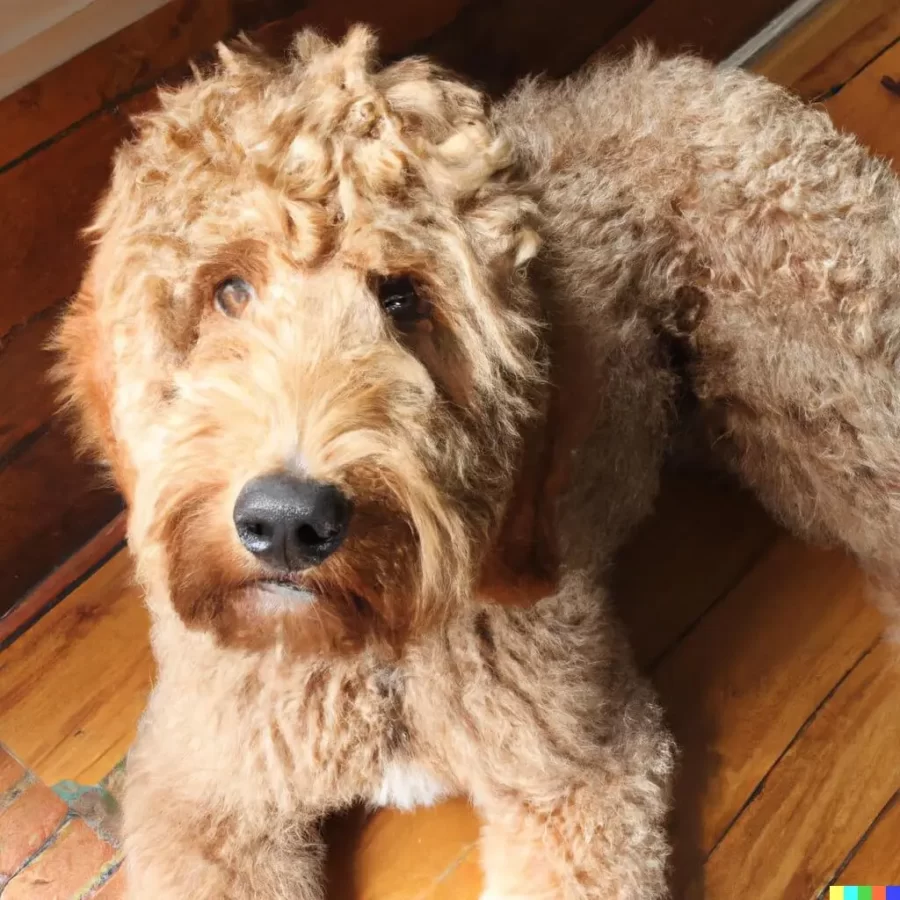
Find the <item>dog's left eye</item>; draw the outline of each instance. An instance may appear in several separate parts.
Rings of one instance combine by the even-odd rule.
[[[408,275],[379,277],[375,285],[375,290],[382,308],[398,325],[410,325],[426,317],[428,313],[428,304],[421,296],[414,279]]]
[[[218,310],[230,317],[240,316],[246,307],[255,297],[255,290],[251,284],[242,278],[236,276],[227,278],[218,284],[215,289],[215,304]]]

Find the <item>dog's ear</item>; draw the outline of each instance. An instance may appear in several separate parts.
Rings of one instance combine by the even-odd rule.
[[[98,312],[98,298],[102,289],[102,269],[96,257],[88,270],[79,290],[64,313],[49,348],[59,355],[52,374],[60,386],[60,394],[63,407],[75,415],[79,449],[89,453],[108,466],[117,485],[129,500],[133,480],[125,457],[115,438],[112,417],[113,391],[113,363],[108,342],[103,339]]]
[[[575,326],[557,311],[549,337],[551,385],[544,414],[525,437],[525,449],[514,492],[497,538],[483,565],[479,589],[479,595],[505,605],[527,606],[555,592],[560,579],[562,549],[557,524],[557,505],[570,486],[578,450],[588,440],[596,419],[596,406],[585,397],[600,388],[585,384],[586,374],[593,370]]]
[[[498,534],[483,564],[477,595],[494,602],[510,606],[528,606],[553,593],[559,580],[559,551],[555,526],[553,456],[552,444],[547,439],[547,422],[539,430],[535,429],[528,435],[515,487]]]

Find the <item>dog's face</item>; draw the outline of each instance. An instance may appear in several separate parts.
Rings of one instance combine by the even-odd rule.
[[[302,647],[339,648],[376,633],[394,641],[470,595],[522,465],[523,431],[542,401],[543,346],[523,265],[537,252],[533,206],[511,175],[509,149],[493,132],[480,95],[418,60],[375,71],[372,37],[358,28],[337,48],[309,34],[299,36],[292,61],[280,65],[250,50],[237,55],[223,49],[219,70],[163,98],[162,108],[142,121],[137,139],[119,153],[112,186],[97,219],[98,248],[83,289],[60,330],[61,372],[90,442],[100,448],[131,505],[131,539],[147,578],[166,582],[171,603],[188,626],[213,630],[222,641],[256,645],[280,637]]]

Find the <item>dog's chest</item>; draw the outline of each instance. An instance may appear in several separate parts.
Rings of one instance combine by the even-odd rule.
[[[420,806],[430,806],[449,795],[449,789],[424,768],[414,763],[402,761],[395,761],[388,764],[385,769],[382,782],[376,789],[371,799],[372,803],[379,807],[391,806],[405,811]]]

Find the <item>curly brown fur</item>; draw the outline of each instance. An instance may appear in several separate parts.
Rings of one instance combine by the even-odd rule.
[[[126,828],[132,898],[208,900],[321,897],[319,822],[353,801],[407,805],[454,793],[468,795],[482,812],[486,897],[651,900],[665,894],[665,819],[673,751],[659,712],[611,618],[601,578],[617,545],[652,505],[661,464],[677,425],[676,397],[687,388],[695,397],[711,444],[785,521],[807,533],[842,541],[875,569],[894,572],[900,515],[897,387],[900,191],[893,175],[826,119],[763,80],[687,58],[663,61],[647,52],[556,85],[528,82],[492,111],[478,93],[426,61],[413,59],[379,70],[369,32],[355,28],[341,46],[304,32],[285,64],[247,47],[221,50],[221,65],[169,94],[118,155],[111,188],[95,220],[95,259],[58,335],[67,398],[81,413],[84,440],[105,460],[130,503],[130,541],[151,610],[159,677],[130,760]],[[276,470],[338,485],[355,506],[346,542],[320,565],[292,572],[293,600],[271,587],[271,573],[238,539],[231,511],[247,480]],[[417,283],[422,314],[404,324],[389,321],[375,298],[381,279],[400,274]],[[255,299],[223,316],[213,301],[218,285],[236,276],[253,285]]]

